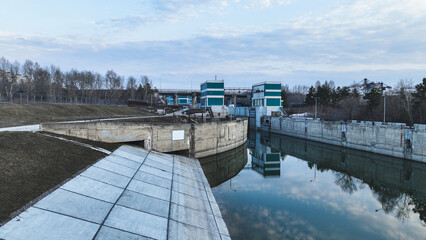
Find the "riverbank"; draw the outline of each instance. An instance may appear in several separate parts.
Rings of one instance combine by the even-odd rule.
[[[325,121],[303,118],[292,118],[274,117],[264,116],[262,123],[261,130],[286,135],[325,143],[389,156],[422,162],[426,162],[426,125],[414,125],[414,127],[409,127],[402,123],[360,122],[355,121],[347,122],[337,122]]]
[[[133,107],[121,106],[95,105],[79,105],[57,104],[0,104],[0,127],[9,127],[43,123],[44,122],[70,121],[74,120],[108,118],[135,116],[149,116],[154,114],[152,114]]]
[[[0,132],[0,139],[0,224],[8,220],[13,213],[41,195],[95,162],[106,154],[89,148],[36,133],[24,132]],[[117,144],[100,143],[92,141],[84,140],[85,143],[112,151],[121,145]]]

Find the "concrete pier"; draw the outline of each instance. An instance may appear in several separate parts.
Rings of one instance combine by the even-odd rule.
[[[122,142],[133,142],[137,141],[142,142],[145,149],[151,149],[160,152],[188,151],[190,157],[200,158],[213,155],[233,149],[245,143],[247,139],[247,120],[224,121],[201,123],[166,123],[159,120],[154,122],[111,121],[89,122],[67,123],[49,123],[41,125],[41,130],[62,135],[76,137],[96,141],[113,143]]]
[[[0,239],[14,240],[23,239],[199,239],[230,239],[228,231],[212,192],[198,160],[180,156],[163,154],[134,147],[123,146],[118,149],[57,189],[23,212],[0,228]]]

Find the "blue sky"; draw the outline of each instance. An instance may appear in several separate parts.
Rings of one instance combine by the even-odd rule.
[[[254,83],[267,80],[280,81],[291,86],[297,84],[312,85],[317,81],[333,80],[337,85],[349,84],[368,78],[374,81],[382,81],[392,86],[401,79],[411,79],[417,84],[426,74],[426,0],[343,0],[339,1],[321,0],[208,0],[204,1],[190,0],[159,0],[151,1],[126,0],[120,1],[102,0],[82,1],[47,0],[29,1],[18,0],[10,1],[0,0],[0,56],[23,62],[26,58],[39,62],[43,67],[52,64],[58,65],[64,70],[75,68],[82,70],[92,70],[104,73],[111,68],[125,77],[130,76],[148,75],[157,87],[161,84],[163,88],[184,88],[197,87],[199,83],[217,76],[229,87],[248,87]]]

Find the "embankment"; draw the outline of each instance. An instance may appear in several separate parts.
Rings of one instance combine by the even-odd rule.
[[[354,121],[348,122],[334,122],[315,120],[311,119],[275,117],[264,117],[262,123],[262,130],[301,138],[341,146],[385,155],[413,160],[421,162],[426,162],[426,125],[416,125],[413,127],[409,127],[402,123],[389,123],[385,124],[378,122],[358,122]]]
[[[38,124],[42,122],[73,121],[72,120],[111,118],[116,117],[139,116],[147,116],[152,114],[133,107],[123,106],[93,105],[80,105],[58,104],[0,104],[0,127],[22,126],[23,125]]]

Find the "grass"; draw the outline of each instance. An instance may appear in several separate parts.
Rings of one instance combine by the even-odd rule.
[[[18,210],[50,189],[56,186],[106,155],[103,153],[81,146],[36,133],[22,132],[2,132],[0,135],[0,224],[12,218],[11,214]],[[120,144],[114,144],[100,143],[86,140],[83,142],[96,146],[105,148],[112,151],[117,148]]]
[[[83,119],[91,119],[115,117],[136,116],[152,115],[152,114],[141,110],[134,107],[120,106],[94,105],[77,105],[55,104],[0,104],[0,127],[7,127],[25,125],[56,121],[78,120]]]

